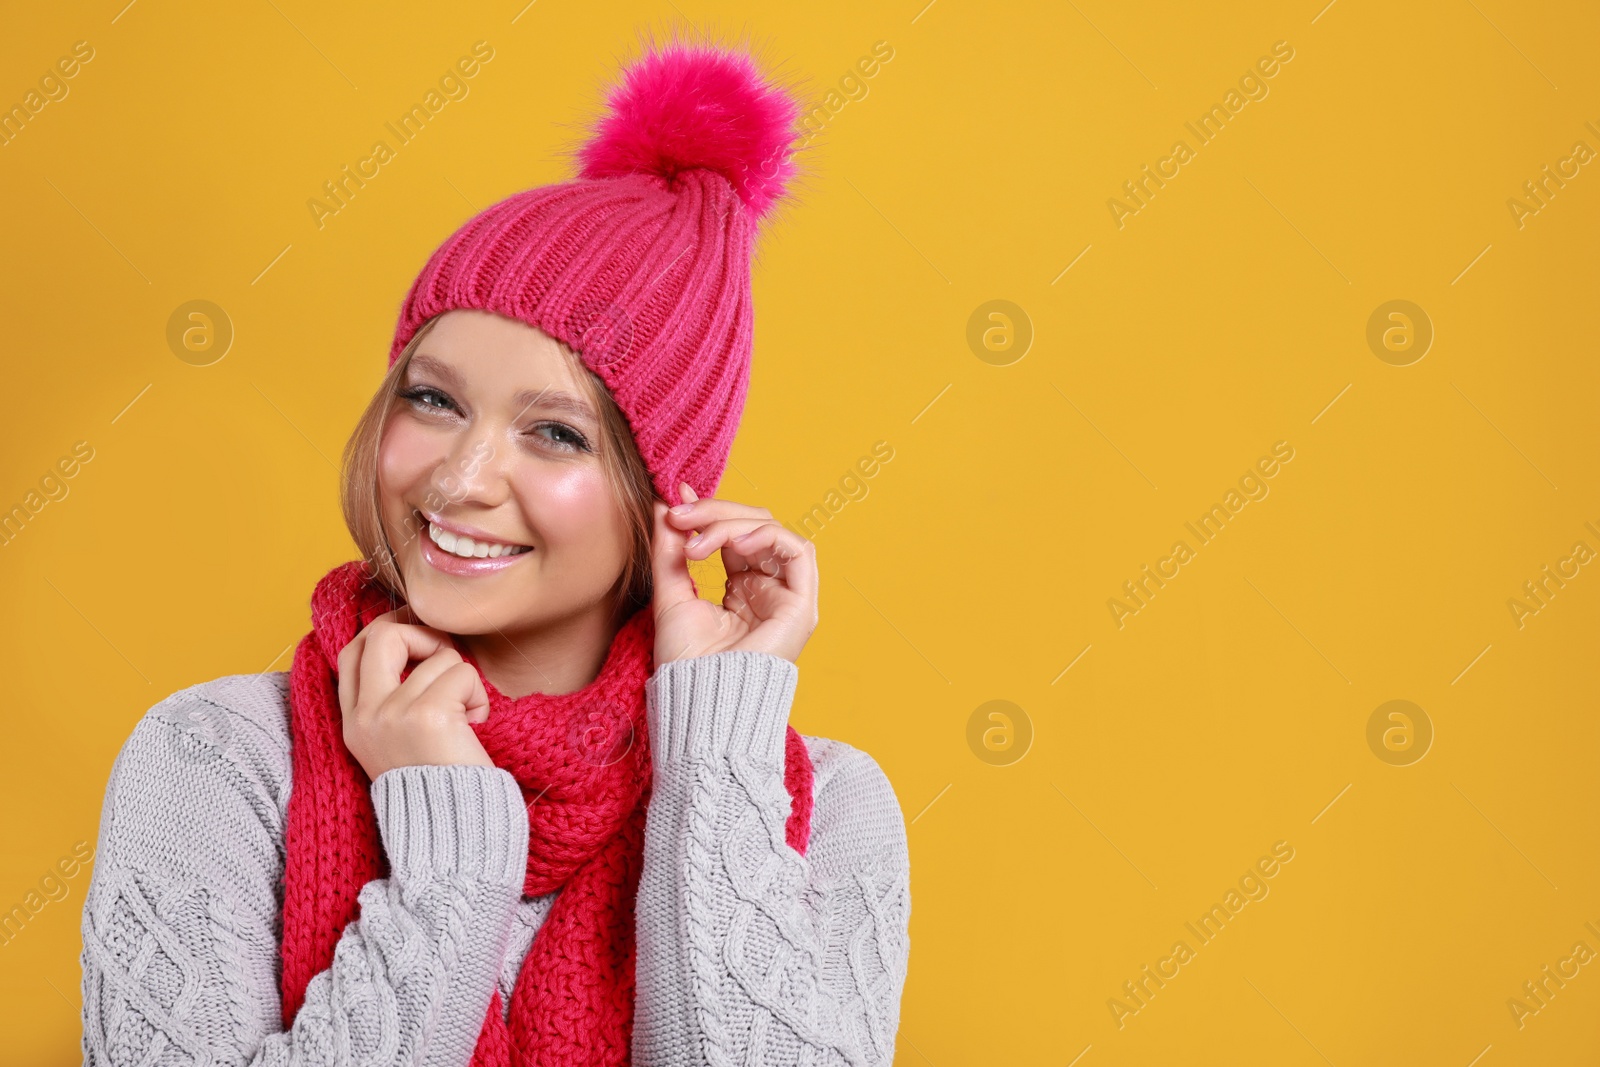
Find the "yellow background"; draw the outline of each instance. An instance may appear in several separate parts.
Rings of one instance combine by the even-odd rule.
[[[0,554],[7,697],[0,909],[18,903],[77,840],[94,841],[109,763],[140,714],[174,690],[224,674],[286,668],[316,577],[354,554],[337,512],[334,460],[381,372],[401,296],[431,250],[478,207],[570,173],[566,153],[637,29],[684,22],[756,38],[815,102],[881,40],[895,53],[807,151],[802,196],[765,234],[754,278],[758,316],[752,394],[721,494],[798,520],[883,440],[894,454],[818,535],[822,622],[804,656],[795,725],[867,749],[889,774],[910,825],[914,913],[897,1064],[1578,1064],[1600,1055],[1600,964],[1591,962],[1519,1030],[1506,1003],[1600,925],[1595,644],[1600,621],[1600,566],[1590,563],[1520,629],[1506,603],[1581,540],[1600,551],[1594,315],[1600,164],[1591,162],[1520,228],[1506,203],[1581,140],[1600,150],[1599,15],[1580,3],[1111,4],[809,3],[783,9],[715,3],[338,5],[281,0],[232,6],[112,1],[11,11],[0,45],[0,105],[14,103],[80,38],[96,55],[0,156],[6,397],[0,506],[10,508],[80,439],[95,456]],[[0,1021],[10,1063],[78,1063],[80,874],[0,952]],[[456,100],[319,231],[305,204],[480,39],[496,52]],[[1269,486],[1120,630],[1106,603],[1281,439],[1296,451]],[[1119,1030],[1107,1005],[1279,840],[1296,850],[1269,888]],[[180,362],[164,339],[172,310],[195,298],[223,307],[237,336],[212,366]],[[1392,367],[1367,347],[1367,318],[1393,298],[1424,308],[1436,337],[1420,362]],[[1392,767],[1367,747],[1368,717],[1394,698],[1420,705],[1436,734],[1421,762]],[[967,346],[968,317],[994,298],[1021,306],[1036,336],[1022,359],[997,367]],[[1017,704],[1034,734],[1021,760],[996,767],[968,747],[968,719],[991,699]],[[1295,54],[1210,145],[1185,130],[1281,39]],[[1120,229],[1106,203],[1182,137],[1196,156]]]

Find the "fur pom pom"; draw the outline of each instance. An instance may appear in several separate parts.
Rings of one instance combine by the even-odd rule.
[[[724,175],[756,220],[761,218],[780,200],[796,170],[791,156],[800,106],[788,93],[764,80],[753,58],[742,52],[676,42],[650,50],[628,66],[607,99],[607,111],[579,154],[582,178],[609,178],[635,173],[653,173],[669,180],[685,170],[710,169]]]

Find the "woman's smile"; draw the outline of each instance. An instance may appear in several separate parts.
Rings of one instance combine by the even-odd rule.
[[[534,550],[531,546],[493,540],[486,532],[477,529],[443,521],[439,517],[420,511],[415,512],[421,524],[426,524],[427,536],[419,541],[422,558],[434,568],[448,574],[467,576],[498,572]]]
[[[256,675],[228,674],[176,691],[145,713],[112,762],[97,837],[58,862],[61,880],[94,863],[81,918],[81,1060],[106,1067],[164,1058],[213,1063],[395,1060],[401,1048],[443,1063],[565,1067],[603,1057],[663,1067],[705,1067],[709,1013],[719,1064],[887,1066],[893,1057],[911,946],[908,816],[879,762],[848,742],[800,734],[790,720],[801,652],[818,624],[817,546],[763,508],[716,496],[750,391],[754,309],[751,263],[763,217],[785,200],[807,129],[799,79],[750,52],[639,25],[639,48],[591,118],[575,176],[498,198],[434,248],[402,298],[387,365],[341,455],[338,504],[360,558],[335,566],[310,592],[311,631]],[[22,656],[7,691],[51,692],[53,720],[118,720],[73,684],[99,675],[70,614],[57,673]],[[237,623],[232,652],[253,658],[267,646],[235,581],[173,628],[213,643]],[[175,995],[171,965],[127,954],[148,944],[197,978],[225,974],[227,996]],[[903,715],[873,704],[875,720],[914,735],[920,665],[901,670],[912,701]],[[190,591],[183,556],[171,582],[138,568],[133,585],[169,602]],[[450,98],[495,51],[482,40],[437,85]],[[372,375],[354,368],[305,386],[319,405]],[[334,296],[323,310],[352,338],[368,304]],[[727,572],[721,600],[702,598],[691,570],[698,563]],[[310,329],[315,358],[287,351],[316,372],[344,354]],[[1,947],[36,908],[0,904]],[[527,100],[576,92],[568,62]],[[528,105],[489,136],[530,140]],[[323,554],[317,546],[281,545],[297,572]],[[202,916],[186,906],[193,886],[221,887]],[[95,775],[96,754],[74,745],[63,763]],[[63,749],[47,737],[18,749],[20,763]],[[394,243],[380,233],[373,264],[392,274]],[[257,470],[253,436],[238,449],[245,476]],[[859,70],[892,57],[874,48]],[[211,398],[226,419],[234,396]]]
[[[470,526],[448,521],[439,516],[418,510],[417,514],[428,525],[430,537],[442,548],[464,558],[479,557],[495,557],[531,551],[531,546],[496,538],[493,534]]]

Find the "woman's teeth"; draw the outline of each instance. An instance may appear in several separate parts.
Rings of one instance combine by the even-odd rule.
[[[532,550],[530,546],[521,546],[474,540],[465,536],[459,536],[430,522],[428,528],[429,538],[443,550],[463,558],[493,558],[524,553]]]

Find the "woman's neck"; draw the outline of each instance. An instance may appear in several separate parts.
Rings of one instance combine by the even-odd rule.
[[[502,694],[513,699],[535,692],[553,695],[574,692],[591,683],[601,671],[620,625],[604,610],[584,613],[534,630],[510,634],[498,633],[462,635],[458,638],[472,654],[485,678]]]

